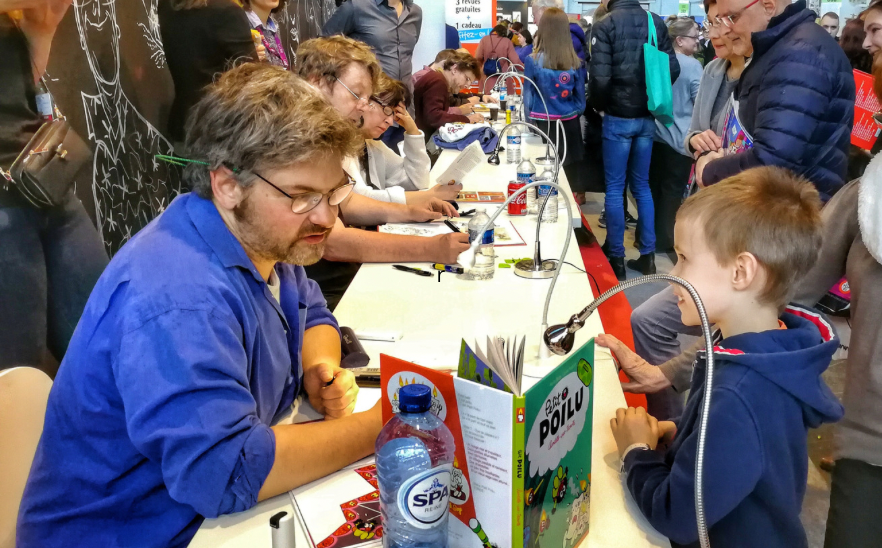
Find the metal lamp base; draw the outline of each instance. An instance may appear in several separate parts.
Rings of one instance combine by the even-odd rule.
[[[530,279],[548,279],[552,278],[559,262],[554,260],[543,260],[539,269],[534,269],[534,259],[525,259],[515,263],[514,268],[514,273],[520,277]]]

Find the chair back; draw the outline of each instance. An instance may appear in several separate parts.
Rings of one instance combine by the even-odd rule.
[[[37,369],[28,367],[18,367],[0,371],[0,471],[3,477],[0,483],[0,548],[14,548],[17,516],[24,489],[39,440],[43,429],[45,412],[52,381],[45,373]]]

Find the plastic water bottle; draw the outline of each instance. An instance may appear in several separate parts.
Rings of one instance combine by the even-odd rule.
[[[511,126],[506,133],[506,162],[509,164],[517,164],[521,162],[521,143],[522,137],[520,129],[516,126]]]
[[[479,208],[477,214],[468,222],[469,238],[469,242],[471,243],[477,240],[481,242],[476,251],[475,258],[475,264],[468,274],[468,279],[481,280],[488,280],[493,278],[495,271],[495,263],[494,242],[495,238],[494,229],[492,226],[482,234],[480,232],[482,227],[490,220],[485,209]]]
[[[519,183],[528,184],[532,183],[536,177],[536,169],[533,163],[526,157],[524,157],[522,162],[518,165],[517,172],[517,180]],[[536,199],[536,187],[533,187],[527,190],[526,203],[527,213],[530,213],[532,199],[532,208],[534,211],[537,207],[535,203]]]
[[[449,490],[455,446],[454,438],[445,424],[431,412],[432,395],[428,386],[420,384],[409,384],[400,388],[398,396],[399,412],[381,430],[376,443],[376,461],[384,529],[383,544],[384,548],[448,548]]]
[[[538,186],[539,190],[537,200],[539,208],[545,201],[546,197],[550,195],[541,218],[541,223],[556,223],[558,219],[558,190],[550,185],[542,184]]]
[[[527,213],[531,215],[538,215],[541,201],[537,199],[538,193],[538,187],[534,187],[528,190],[527,205]],[[554,173],[552,165],[546,165],[538,177],[534,177],[534,181],[544,180],[547,181],[554,181]],[[530,192],[532,192],[532,203],[530,200]]]

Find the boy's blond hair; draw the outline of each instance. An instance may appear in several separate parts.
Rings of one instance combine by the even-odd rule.
[[[696,229],[702,232],[707,245],[721,265],[727,265],[743,252],[750,252],[765,269],[767,276],[766,286],[760,295],[761,302],[783,307],[791,298],[796,285],[815,264],[822,241],[822,232],[819,194],[810,182],[784,169],[776,167],[760,167],[745,171],[700,191],[686,200],[677,213],[677,222],[694,221]]]

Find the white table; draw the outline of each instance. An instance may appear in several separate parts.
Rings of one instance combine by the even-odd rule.
[[[446,273],[438,280],[395,270],[387,264],[364,264],[334,313],[342,326],[404,333],[397,343],[364,342],[372,366],[378,364],[381,352],[429,366],[458,364],[460,340],[495,334],[519,334],[527,336],[526,374],[537,379],[563,360],[555,356],[542,363],[538,356],[542,310],[550,280],[528,280],[516,277],[512,269],[497,269],[493,281],[468,281]],[[616,408],[626,406],[611,356],[605,349],[597,349],[595,359],[592,475],[589,536],[583,547],[670,547],[669,541],[654,530],[642,516],[630,496],[625,493],[618,471],[619,460],[608,423]],[[294,511],[287,493],[261,503],[249,511],[205,521],[192,542],[192,547],[271,547],[269,519],[276,511]],[[549,312],[549,324],[561,323],[589,303],[594,296],[587,275],[566,264],[560,274]],[[506,191],[509,180],[515,179],[515,164],[491,165],[484,163],[464,180],[465,190]],[[532,256],[536,216],[510,218],[528,246],[495,248],[499,260]],[[568,225],[563,209],[557,224],[545,224],[541,231],[543,258],[558,258]],[[595,313],[577,335],[577,347],[604,330],[599,315]],[[362,389],[358,408],[367,408],[379,398],[379,389]],[[575,238],[571,239],[566,260],[584,269]],[[445,150],[432,173],[441,173],[456,154]],[[542,155],[542,148],[533,144],[526,146],[531,158]],[[298,530],[298,546],[308,546],[304,533]],[[574,217],[579,217],[578,208],[573,203]],[[561,194],[572,202],[571,192]],[[561,183],[568,187],[562,170]],[[488,203],[488,213],[497,205]]]

